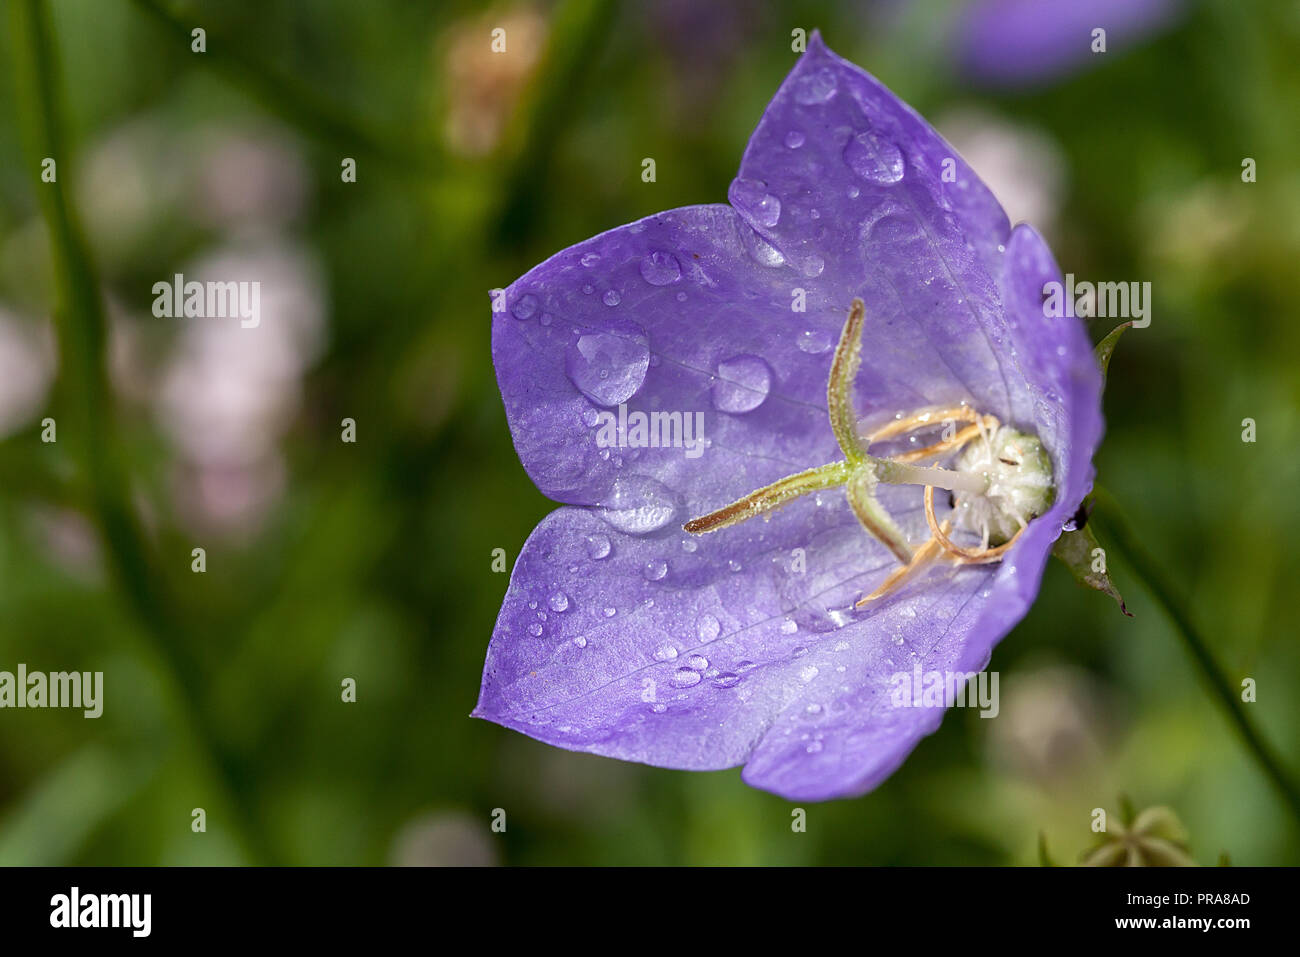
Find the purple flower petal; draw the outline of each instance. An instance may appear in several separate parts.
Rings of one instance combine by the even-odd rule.
[[[524,466],[543,493],[584,508],[562,508],[539,524],[520,555],[494,632],[476,714],[562,747],[677,768],[719,768],[745,763],[747,782],[799,800],[856,795],[876,785],[941,721],[942,709],[892,707],[889,680],[899,671],[977,671],[1032,602],[1052,543],[1091,485],[1091,455],[1100,437],[1100,377],[1079,321],[1043,317],[1042,284],[1060,275],[1047,247],[1028,226],[1013,230],[987,189],[927,124],[868,75],[829,52],[816,35],[764,114],[729,193],[733,205],[677,209],[608,232],[558,254],[509,286],[493,322],[493,354],[511,431]],[[897,564],[857,523],[838,488],[797,500],[772,517],[693,538],[680,525],[780,477],[840,458],[826,415],[825,390],[833,346],[854,296],[864,298],[868,319],[855,395],[865,418],[963,400],[1041,438],[1054,463],[1057,498],[998,565],[938,567],[863,611],[853,606]],[[673,414],[704,427],[701,447],[608,448],[598,438],[609,414]],[[928,537],[917,487],[881,487],[880,500],[914,542]]]

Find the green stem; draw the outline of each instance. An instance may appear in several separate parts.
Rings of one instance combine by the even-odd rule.
[[[1108,540],[1116,546],[1132,570],[1139,576],[1170,618],[1207,684],[1263,770],[1296,817],[1300,821],[1300,790],[1272,747],[1264,738],[1245,710],[1235,690],[1224,674],[1211,649],[1186,612],[1187,602],[1164,575],[1159,564],[1143,547],[1127,525],[1113,496],[1101,489],[1096,489],[1097,499],[1103,503],[1101,524]]]
[[[66,438],[81,469],[81,489],[98,524],[115,577],[157,655],[172,674],[183,721],[211,758],[211,763],[226,786],[247,847],[253,855],[267,857],[268,842],[257,825],[239,782],[238,762],[221,745],[215,730],[199,706],[205,681],[200,663],[175,637],[182,631],[161,577],[150,566],[143,535],[130,501],[126,471],[118,456],[105,356],[107,321],[92,261],[65,184],[71,180],[71,166],[64,138],[56,52],[47,10],[42,0],[12,0],[11,35],[17,82],[16,96],[37,197],[48,230],[57,301],[54,316],[59,356],[60,436]],[[55,160],[53,182],[42,181],[43,161]]]

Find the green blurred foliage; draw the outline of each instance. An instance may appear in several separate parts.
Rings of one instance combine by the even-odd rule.
[[[870,70],[932,120],[969,106],[1052,140],[1063,158],[1060,210],[1050,234],[1063,268],[1082,278],[1151,281],[1153,323],[1126,335],[1111,365],[1099,475],[1183,593],[1232,680],[1258,679],[1252,715],[1293,767],[1298,761],[1300,663],[1289,573],[1299,566],[1300,317],[1292,285],[1300,249],[1299,14],[1294,4],[1195,3],[1175,28],[1089,69],[1030,90],[988,94],[955,73],[944,50],[952,0],[908,4],[796,3],[758,13],[743,4],[472,3],[326,0],[52,0],[70,151],[58,170],[80,209],[115,333],[134,357],[114,378],[113,440],[125,462],[156,578],[175,603],[176,623],[158,635],[124,596],[65,442],[41,444],[38,421],[61,410],[78,386],[60,376],[38,406],[0,438],[0,669],[104,670],[104,717],[52,710],[0,712],[0,863],[447,863],[1036,864],[1040,831],[1058,862],[1073,863],[1093,842],[1089,813],[1127,792],[1138,805],[1175,808],[1200,863],[1297,864],[1300,831],[1208,695],[1171,626],[1128,568],[1112,568],[1135,619],[1051,566],[1033,611],[996,651],[1003,713],[993,722],[956,710],[885,785],[862,799],[808,807],[807,833],[791,832],[791,804],[743,786],[736,771],[689,775],[563,752],[467,717],[507,576],[490,571],[493,548],[513,558],[549,505],[532,487],[514,455],[490,364],[488,291],[579,239],[668,207],[722,200],[751,128],[791,64],[790,29],[818,26],[833,49]],[[179,324],[151,316],[151,286],[208,254],[248,245],[304,258],[308,299],[319,302],[323,343],[293,379],[291,413],[274,434],[265,508],[234,523],[196,507],[203,469],[185,465],[162,423],[163,374],[182,347]],[[56,298],[30,158],[20,139],[9,22],[0,42],[0,314],[36,336]],[[220,212],[253,178],[270,176],[256,195],[287,210]],[[199,686],[177,680],[168,646],[197,662]],[[507,23],[513,52],[493,62],[488,31]],[[208,53],[190,52],[189,25],[207,29]],[[190,573],[190,548],[207,548],[207,574]],[[338,441],[343,416],[359,423],[356,445]],[[339,182],[343,156],[358,159],[358,182]],[[341,678],[357,679],[357,703],[340,702]],[[1244,156],[1258,161],[1258,183],[1241,183]],[[207,811],[207,833],[191,833],[191,809]],[[506,833],[490,831],[493,808],[506,809]],[[1245,417],[1257,421],[1258,442],[1240,441]],[[656,158],[657,182],[640,180],[645,156]]]

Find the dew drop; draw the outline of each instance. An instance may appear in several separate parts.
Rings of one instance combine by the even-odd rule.
[[[705,671],[709,667],[708,659],[704,656],[696,654],[688,657],[687,662],[687,667],[693,670],[701,672]]]
[[[792,84],[792,93],[797,103],[804,105],[815,105],[827,102],[837,93],[837,82],[834,72],[828,68],[822,68],[815,72],[798,77]]]
[[[646,563],[643,569],[643,574],[646,579],[650,581],[657,581],[663,579],[667,572],[667,563],[661,559],[655,559]]]
[[[640,264],[640,273],[647,283],[654,286],[663,286],[671,284],[680,278],[681,270],[680,263],[673,254],[663,251],[656,251],[644,257]]]
[[[593,534],[586,537],[586,547],[589,558],[596,560],[604,559],[609,555],[612,549],[611,542],[605,535],[599,534]]]
[[[607,607],[603,609],[604,617],[614,617],[616,614],[616,608],[612,607]]]
[[[558,612],[563,612],[567,610],[569,606],[569,598],[563,591],[557,591],[549,597],[549,604],[553,611]]]
[[[676,647],[670,644],[666,644],[659,647],[654,654],[655,658],[660,661],[671,661],[677,658],[679,653]]]
[[[601,514],[605,521],[619,531],[636,535],[647,534],[663,527],[673,518],[676,510],[672,493],[660,483],[646,476],[624,475],[616,479]]]
[[[602,301],[608,306],[617,306],[621,301],[621,296],[617,291],[610,289],[605,292],[602,297]]]
[[[655,703],[651,705],[651,711],[657,714],[663,714],[667,709],[667,705],[662,703]]]
[[[630,399],[643,385],[649,365],[649,342],[643,330],[629,322],[612,331],[594,332],[581,336],[566,348],[565,367],[569,379],[585,396],[598,405],[613,407]]]
[[[576,646],[580,648],[585,648],[587,645],[587,640],[584,636],[579,636],[572,639],[572,643]]]
[[[766,227],[774,227],[779,220],[781,212],[781,204],[779,199],[766,191],[766,184],[761,181],[737,177],[732,183],[729,190],[729,201],[740,212],[760,225]]]
[[[686,668],[680,668],[672,675],[672,682],[675,686],[684,688],[696,686],[701,680],[701,675],[697,671]]]
[[[800,131],[796,130],[792,130],[786,134],[784,141],[786,146],[791,149],[799,149],[805,142],[805,135]]]
[[[825,268],[825,259],[819,255],[814,254],[805,259],[800,269],[806,278],[815,278],[821,275]]]
[[[801,669],[799,673],[800,678],[805,682],[812,681],[819,673],[818,667],[814,665],[808,665]]]
[[[589,268],[598,264],[601,260],[601,254],[593,252],[588,252],[581,257],[580,261],[583,266]]]
[[[831,338],[824,330],[815,329],[802,331],[797,338],[797,345],[800,351],[809,354],[822,354],[831,348]]]
[[[798,624],[792,619],[787,619],[782,622],[780,629],[781,633],[786,634],[794,634],[798,629]]]
[[[543,633],[543,628],[541,624],[533,623],[529,626],[528,630],[531,635],[535,637],[540,637]]]
[[[511,311],[513,316],[519,320],[526,320],[532,317],[537,311],[539,305],[537,297],[530,293],[526,293],[516,302]]]
[[[771,384],[772,374],[770,367],[764,359],[756,355],[742,354],[719,363],[712,391],[713,403],[718,410],[734,414],[749,412],[759,407],[767,398]]]
[[[721,688],[728,688],[733,687],[741,681],[741,677],[737,674],[733,672],[721,672],[713,678],[711,682],[714,687]]]
[[[855,174],[867,181],[879,185],[891,185],[900,181],[904,174],[904,162],[901,152],[895,143],[874,131],[867,131],[852,138],[845,148],[843,156],[845,161]]]
[[[717,618],[710,614],[705,614],[698,619],[696,628],[699,639],[704,642],[710,642],[715,640],[720,633],[720,624]]]

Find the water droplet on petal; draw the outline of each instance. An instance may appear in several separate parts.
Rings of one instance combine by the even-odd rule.
[[[824,258],[818,255],[814,254],[805,259],[800,268],[805,277],[810,278],[815,278],[821,275],[825,268],[825,262]]]
[[[845,161],[855,174],[869,182],[879,185],[891,185],[900,181],[904,174],[904,161],[898,146],[890,140],[874,131],[867,131],[856,136],[848,142],[843,154]]]
[[[779,220],[781,212],[781,204],[779,199],[766,191],[766,184],[757,180],[738,178],[732,181],[729,191],[729,200],[737,210],[760,225],[766,227],[774,227]]]
[[[794,634],[798,629],[798,624],[792,619],[785,619],[780,626],[780,631],[784,634]]]
[[[617,306],[621,301],[621,296],[617,291],[610,289],[605,292],[602,297],[602,301],[608,306]]]
[[[655,651],[654,657],[658,660],[663,661],[668,661],[675,660],[678,656],[678,651],[676,647],[670,644],[665,644]]]
[[[728,688],[733,687],[741,681],[741,677],[733,672],[722,672],[712,679],[712,686],[719,688]]]
[[[672,683],[678,687],[692,687],[701,681],[701,675],[696,671],[686,668],[680,668],[672,675]]]
[[[537,297],[530,293],[526,293],[518,299],[511,311],[513,316],[519,320],[526,320],[532,317],[537,311],[539,305]]]
[[[586,538],[587,553],[590,559],[597,560],[603,559],[609,555],[612,547],[610,541],[606,536],[599,534],[593,534]]]
[[[720,624],[717,618],[710,614],[705,614],[700,617],[697,622],[697,635],[702,642],[710,642],[716,639],[720,632]]]
[[[664,286],[679,280],[681,273],[680,263],[674,255],[668,252],[657,251],[645,256],[640,262],[640,273],[647,283],[654,286]]]
[[[804,143],[806,138],[804,134],[797,130],[792,130],[786,134],[784,141],[786,146],[791,149],[799,149]]]
[[[563,591],[557,591],[550,596],[549,600],[549,604],[553,611],[558,612],[563,612],[567,610],[569,606],[569,598]]]
[[[598,264],[601,260],[601,254],[593,252],[588,252],[581,257],[580,261],[583,266],[589,268]]]
[[[627,322],[608,331],[594,332],[581,336],[566,348],[565,367],[569,379],[584,395],[596,404],[609,407],[616,406],[632,397],[644,383],[650,359],[648,338],[639,327]]]
[[[743,354],[719,363],[712,391],[713,404],[721,411],[736,414],[748,412],[758,408],[768,396],[771,384],[772,372],[767,362],[759,356]]]
[[[693,670],[701,672],[705,671],[709,667],[708,659],[704,656],[696,654],[688,657],[687,662],[687,667]]]
[[[814,355],[823,353],[831,348],[831,338],[825,331],[817,329],[803,331],[799,335],[797,341],[798,348],[805,353]]]
[[[662,703],[655,703],[651,705],[651,711],[657,714],[663,714],[667,709],[667,705]]]
[[[572,643],[576,646],[580,648],[585,648],[587,644],[587,640],[584,636],[579,636],[572,639]]]
[[[529,626],[528,630],[531,635],[535,637],[540,637],[543,633],[543,625],[536,623],[534,623]]]
[[[663,579],[667,572],[667,563],[661,559],[655,559],[646,563],[643,569],[643,574],[646,579],[650,581],[657,581]]]
[[[798,77],[791,86],[793,96],[798,103],[804,105],[814,105],[824,103],[831,99],[837,91],[837,82],[834,72],[828,68],[822,68],[815,72]]]
[[[647,534],[663,527],[673,518],[676,508],[673,495],[665,486],[653,479],[638,475],[622,475],[615,480],[610,494],[602,504],[605,506],[601,514],[604,520],[617,530],[630,534]]]
[[[818,667],[814,665],[808,665],[800,670],[799,675],[803,681],[808,682],[814,679],[819,673]]]

